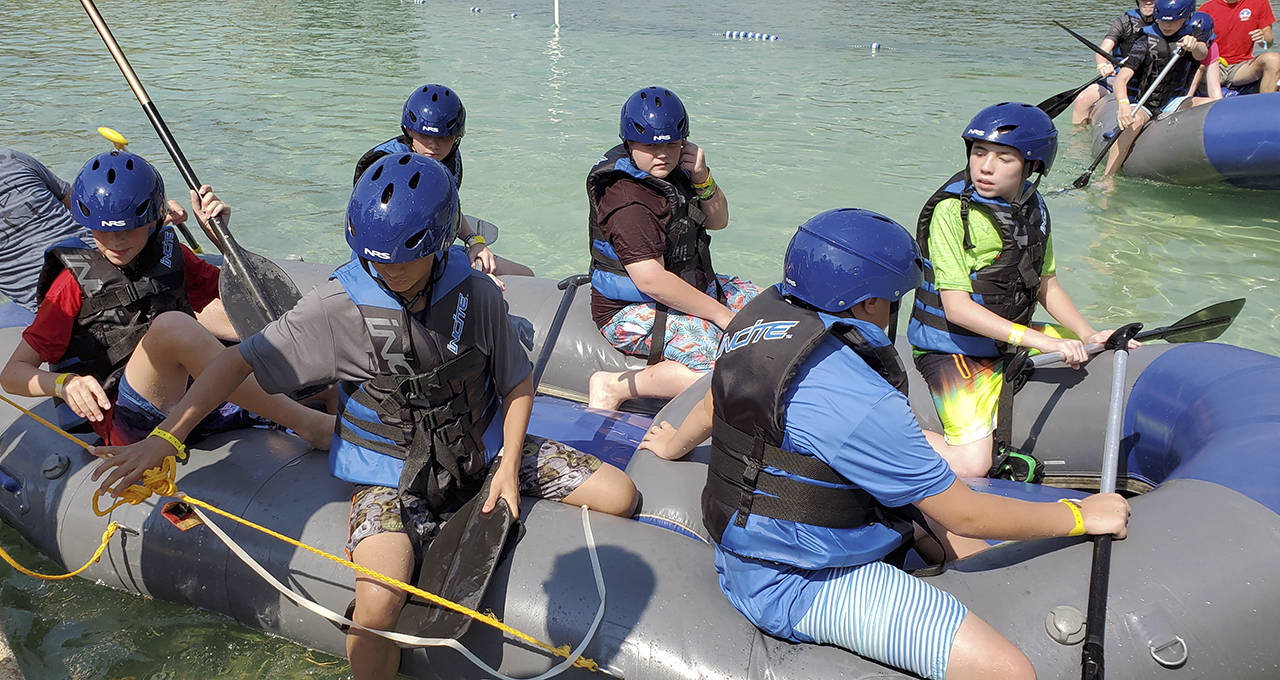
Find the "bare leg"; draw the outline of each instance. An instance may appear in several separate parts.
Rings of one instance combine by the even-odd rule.
[[[563,498],[561,502],[574,506],[586,505],[593,510],[629,518],[634,512],[638,497],[637,491],[631,479],[621,469],[605,463],[576,489]]]
[[[1119,137],[1110,151],[1104,174],[1108,176],[1114,176],[1127,157],[1134,142],[1141,132],[1146,123],[1150,120],[1150,116],[1143,110],[1139,110],[1135,115],[1136,125],[1132,125],[1122,130]]]
[[[399,667],[400,651],[390,640],[352,627],[346,638],[347,652],[354,680],[388,680],[394,677]],[[414,564],[412,544],[405,533],[389,532],[372,535],[360,541],[354,550],[353,561],[380,573],[405,582],[411,577]],[[360,625],[381,630],[394,630],[406,597],[405,592],[368,577],[357,575],[355,589],[355,607],[352,619]]]
[[[1280,53],[1267,52],[1260,55],[1237,70],[1229,84],[1236,86],[1242,86],[1258,81],[1260,93],[1277,92],[1277,78],[1280,78]]]
[[[701,374],[676,361],[666,360],[639,370],[616,372],[597,371],[590,377],[588,405],[593,408],[616,410],[621,404],[629,399],[644,397],[669,398],[676,396],[696,381]]]
[[[186,391],[188,376],[198,377],[204,369],[224,348],[212,335],[191,316],[177,312],[167,312],[157,317],[136,348],[127,365],[125,374],[130,385],[141,395],[162,411],[167,411],[178,402]],[[332,435],[335,417],[305,407],[282,395],[266,395],[251,375],[231,395],[232,402],[295,431],[316,448],[327,451]]]
[[[1036,676],[1034,668],[1024,654],[1008,640],[975,614],[968,612],[955,635],[948,660],[946,680],[987,680],[994,678],[1017,680],[1033,680]]]
[[[1089,124],[1091,111],[1094,105],[1103,95],[1105,91],[1100,85],[1095,84],[1084,90],[1075,98],[1072,110],[1072,123],[1075,125]]]
[[[925,429],[924,433],[930,444],[948,464],[956,475],[962,477],[985,477],[991,466],[992,436],[988,435],[980,440],[962,445],[951,445],[946,442],[942,434]]]

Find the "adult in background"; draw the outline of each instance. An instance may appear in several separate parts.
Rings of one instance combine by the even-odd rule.
[[[0,148],[0,293],[33,312],[37,309],[36,286],[44,261],[44,253],[47,248],[68,238],[88,236],[88,232],[73,219],[69,211],[70,186],[32,156],[14,149]]]
[[[1277,82],[1280,77],[1280,53],[1266,52],[1254,57],[1254,48],[1257,43],[1271,44],[1274,39],[1272,27],[1275,17],[1269,0],[1209,0],[1199,10],[1212,16],[1221,56],[1220,69],[1222,84],[1234,88],[1258,82],[1260,93],[1277,92]]]
[[[611,345],[625,353],[648,358],[649,365],[640,371],[596,372],[589,381],[589,405],[613,410],[628,399],[640,397],[670,398],[681,392],[711,367],[724,329],[737,311],[760,290],[745,280],[715,273],[711,263],[709,230],[723,229],[729,222],[727,197],[712,177],[702,148],[688,140],[689,124],[685,106],[673,92],[663,87],[647,87],[632,94],[621,108],[619,143],[598,160],[587,176],[593,319]]]

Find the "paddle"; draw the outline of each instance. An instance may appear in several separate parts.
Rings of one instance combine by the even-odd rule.
[[[1108,534],[1093,536],[1094,545],[1086,619],[1086,634],[1082,651],[1082,679],[1087,680],[1101,680],[1104,675],[1104,651],[1106,612],[1112,537]],[[1128,341],[1136,336],[1143,325],[1135,323],[1118,328],[1107,341],[1106,347],[1115,351],[1110,399],[1108,410],[1100,493],[1114,493],[1118,473],[1120,436],[1123,417],[1128,351]]]
[[[1078,33],[1067,27],[1054,19],[1053,23],[1067,32],[1072,36],[1082,43],[1117,67],[1122,63],[1118,60],[1112,55],[1106,52],[1100,46],[1096,45]]]
[[[1072,185],[1076,189],[1086,187],[1094,170],[1107,156],[1112,147],[1121,135],[1121,129],[1118,125],[1111,133],[1104,147],[1097,156],[1087,170],[1074,181]],[[1155,91],[1183,54],[1181,47],[1175,49],[1173,54],[1168,63],[1160,73],[1156,79],[1142,96],[1134,107],[1134,111],[1140,110],[1147,100]]]
[[[1037,107],[1047,114],[1051,119],[1055,118],[1071,106],[1078,95],[1086,89],[1103,81],[1103,75],[1098,75],[1086,83],[1076,88],[1059,93],[1039,103]]]
[[[207,221],[216,246],[222,251],[229,276],[220,276],[220,297],[237,334],[242,338],[248,337],[292,307],[300,297],[297,288],[279,267],[266,258],[240,248],[228,230],[224,219],[215,218]],[[197,191],[201,184],[96,7],[93,0],[79,0],[114,59],[188,186]]]
[[[1170,343],[1207,342],[1217,339],[1232,324],[1246,302],[1245,297],[1232,300],[1220,302],[1201,309],[1169,325],[1138,333],[1134,338],[1141,342],[1162,339]],[[1062,354],[1054,352],[1038,355],[1030,359],[1031,366],[1040,367],[1062,361]],[[1092,344],[1085,347],[1087,353],[1092,356],[1106,349],[1106,344]]]
[[[515,523],[505,502],[501,500],[488,515],[479,511],[487,498],[492,472],[481,490],[446,522],[425,553],[420,577],[414,585],[474,609],[479,606]],[[402,624],[421,636],[458,639],[469,629],[473,619],[415,599],[412,604],[425,606],[407,608],[402,616]],[[585,273],[564,278],[556,285],[564,293],[543,342],[542,349],[531,375],[535,394],[574,297],[577,287],[591,280]]]

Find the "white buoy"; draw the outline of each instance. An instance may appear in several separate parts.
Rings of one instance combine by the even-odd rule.
[[[878,54],[880,50],[881,46],[878,42],[873,42],[870,46],[870,51],[873,56]]]

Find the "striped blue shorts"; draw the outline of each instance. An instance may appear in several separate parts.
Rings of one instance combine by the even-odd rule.
[[[954,637],[967,612],[967,608],[952,595],[884,562],[874,562],[854,567],[833,569],[826,572],[827,579],[809,610],[794,628],[797,635],[809,641],[840,646],[868,658],[932,679],[944,679]]]

